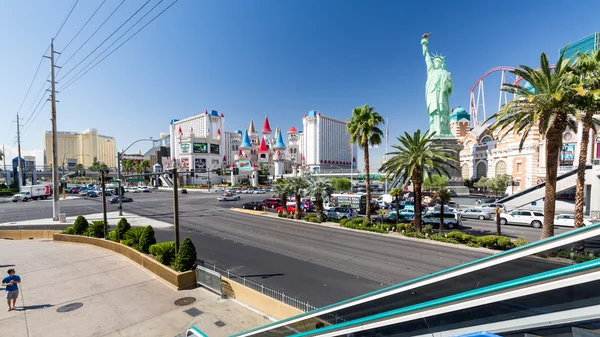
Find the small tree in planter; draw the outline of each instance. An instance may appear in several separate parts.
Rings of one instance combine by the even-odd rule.
[[[189,237],[186,237],[180,246],[173,264],[173,269],[179,272],[187,271],[192,269],[195,262],[197,258],[197,254],[196,249],[193,243]]]
[[[150,253],[156,256],[156,260],[164,265],[170,266],[175,258],[175,250],[174,241],[170,241],[168,242],[164,242],[158,243],[151,245],[149,249]]]
[[[92,221],[92,223],[88,228],[86,232],[86,235],[91,237],[98,238],[102,238],[104,234],[104,221],[102,220],[95,220],[97,221]]]
[[[77,235],[83,235],[87,230],[89,226],[88,222],[84,216],[78,216],[74,222],[73,228],[74,230],[74,234]]]
[[[149,251],[149,247],[155,244],[156,244],[155,233],[152,227],[153,226],[147,225],[149,226],[145,227],[139,239],[138,250],[143,253],[148,253]]]
[[[126,218],[121,218],[118,222],[115,230],[116,240],[118,242],[121,240],[125,239],[125,235],[131,228],[130,224],[127,222]]]

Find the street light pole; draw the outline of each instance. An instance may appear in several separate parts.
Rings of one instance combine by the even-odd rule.
[[[174,216],[174,229],[175,249],[175,255],[179,250],[179,227],[178,204],[178,175],[177,168],[175,165],[172,170],[173,174],[173,194]]]
[[[119,216],[123,216],[122,209],[122,199],[121,188],[122,184],[121,179],[121,158],[124,153],[131,147],[135,144],[141,141],[153,141],[152,137],[150,137],[146,139],[140,139],[135,141],[129,145],[126,149],[119,152],[117,150],[117,171],[118,195],[119,207],[118,205]]]

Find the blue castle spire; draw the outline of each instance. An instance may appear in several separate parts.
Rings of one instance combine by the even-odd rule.
[[[281,130],[280,132],[279,130],[278,135],[276,141],[276,142],[273,148],[276,149],[285,149],[286,147],[286,146],[283,141],[282,134]]]
[[[240,149],[248,149],[252,148],[248,133],[248,129],[246,129],[243,136],[242,144],[240,145]]]

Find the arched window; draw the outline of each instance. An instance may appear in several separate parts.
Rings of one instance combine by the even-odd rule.
[[[498,176],[506,174],[506,172],[507,170],[505,161],[498,161],[495,166],[495,175]]]
[[[476,178],[484,177],[487,176],[487,166],[484,162],[480,162],[477,164],[476,171]]]
[[[473,145],[474,142],[471,140],[470,140],[466,142],[465,147],[467,149],[471,149]]]
[[[492,137],[491,137],[488,135],[486,135],[481,141],[482,145],[483,144],[493,141]]]
[[[463,164],[461,168],[461,174],[463,178],[464,179],[468,179],[470,178],[469,169],[469,165],[467,164]]]

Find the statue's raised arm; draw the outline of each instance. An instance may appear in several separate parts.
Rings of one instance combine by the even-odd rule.
[[[432,34],[430,33],[425,33],[427,34],[423,34],[421,42],[422,46],[423,55],[425,56],[426,66],[427,64],[427,70],[431,69],[432,64],[432,60],[431,56],[428,51],[428,37]]]

